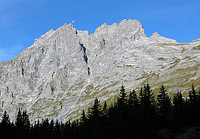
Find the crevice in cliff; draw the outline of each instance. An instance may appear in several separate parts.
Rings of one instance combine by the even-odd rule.
[[[81,49],[81,50],[83,53],[83,58],[86,64],[87,66],[88,64],[88,58],[86,52],[86,47],[84,47],[84,45],[80,43],[79,42]],[[90,75],[91,74],[89,66],[87,67],[88,75]]]
[[[2,107],[4,107],[4,101],[2,101]]]
[[[55,72],[53,72],[52,77],[53,80],[54,76]]]
[[[24,76],[24,68],[22,68],[22,76]]]
[[[90,75],[90,68],[88,66],[88,75]]]
[[[86,49],[83,44],[79,43],[81,47],[81,51],[83,51],[83,57],[86,64],[88,63],[88,58],[86,53]]]

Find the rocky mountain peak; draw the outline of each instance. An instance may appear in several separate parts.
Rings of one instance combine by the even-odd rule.
[[[104,24],[95,30],[94,34],[89,34],[88,31],[77,31],[72,24],[65,24],[55,31],[51,30],[43,35],[30,47],[25,50],[9,62],[0,63],[0,117],[5,109],[13,120],[19,108],[27,110],[31,119],[53,118],[58,119],[63,122],[73,117],[74,119],[80,115],[81,110],[86,109],[92,103],[95,98],[99,98],[102,101],[108,100],[113,101],[119,90],[119,87],[123,84],[128,91],[143,85],[147,78],[152,86],[159,88],[162,84],[166,85],[168,90],[178,89],[173,86],[179,86],[187,88],[191,81],[200,81],[200,71],[199,64],[200,58],[199,51],[200,41],[196,41],[192,43],[182,44],[177,44],[175,40],[162,37],[158,33],[154,33],[150,38],[147,37],[140,22],[136,20],[122,20],[119,24],[115,23],[111,25]]]
[[[173,39],[163,37],[158,34],[158,32],[155,32],[155,34],[154,32],[150,38],[151,41],[161,43],[177,43],[177,41]]]
[[[129,35],[127,36],[132,37],[136,40],[138,40],[143,37],[143,38],[147,38],[145,32],[144,34],[144,30],[141,23],[137,20],[130,20],[132,19],[126,20],[127,19],[123,20],[119,23],[119,27],[120,33],[124,33],[121,35],[125,34],[123,35]]]
[[[155,38],[162,37],[157,33],[159,32],[154,32],[151,37],[151,38]]]
[[[141,24],[138,20],[130,20],[132,19],[126,20],[127,19],[123,20],[119,23],[120,24],[114,23],[111,25],[107,25],[105,22],[103,25],[96,29],[95,33],[93,34],[97,37],[99,36],[106,35],[108,37],[118,36],[118,37],[130,39],[134,40],[138,40],[143,37],[143,38],[147,38],[143,28]]]
[[[55,32],[52,28],[51,30],[50,30],[46,33],[40,37],[41,39],[46,38],[48,38],[52,36]]]

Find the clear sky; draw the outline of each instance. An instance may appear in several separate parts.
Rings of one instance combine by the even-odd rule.
[[[87,30],[91,33],[93,33],[97,27],[101,26],[105,22],[110,25],[115,22],[118,23],[124,19],[138,19],[142,24],[146,34],[149,38],[152,34],[152,33],[157,32],[162,36],[174,39],[181,43],[190,42],[193,40],[200,38],[200,0],[0,0],[0,62],[10,60],[22,51],[33,44],[35,39],[39,37],[51,29],[55,30],[65,23],[72,23],[77,30]]]

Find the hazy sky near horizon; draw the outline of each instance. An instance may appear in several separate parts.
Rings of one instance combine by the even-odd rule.
[[[38,38],[51,29],[56,30],[65,23],[72,23],[77,30],[87,30],[92,34],[95,30],[95,29],[105,23],[109,24],[118,23],[124,19],[136,19],[140,21],[144,29],[147,36],[150,37],[154,32],[158,32],[162,36],[174,39],[181,43],[190,42],[193,40],[200,38],[200,0],[190,0],[192,1],[184,0],[0,0],[0,62],[11,60],[13,58],[25,49],[33,44],[36,38]]]

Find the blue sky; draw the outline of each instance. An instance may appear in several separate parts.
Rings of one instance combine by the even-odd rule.
[[[33,44],[35,39],[39,37],[51,29],[55,30],[65,23],[73,23],[73,24],[77,30],[87,30],[91,33],[93,33],[97,27],[101,26],[104,23],[111,24],[115,22],[118,23],[124,19],[136,19],[141,22],[148,37],[152,36],[152,33],[157,32],[162,36],[175,39],[179,42],[184,43],[200,38],[200,0],[126,0],[0,0],[0,62],[10,60],[22,51]]]

